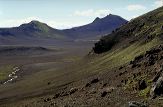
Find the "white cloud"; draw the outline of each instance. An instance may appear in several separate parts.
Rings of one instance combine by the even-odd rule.
[[[101,9],[97,10],[89,9],[88,10],[80,11],[79,10],[75,11],[73,15],[78,16],[82,16],[91,17],[89,16],[98,17],[103,17],[109,14],[110,13],[112,12],[108,9]]]
[[[153,6],[158,7],[159,7],[163,6],[163,0],[157,0],[155,1]]]
[[[134,5],[129,5],[126,7],[128,11],[134,11],[145,10],[147,8],[145,6],[137,4],[132,4]]]
[[[43,21],[37,17],[27,17],[29,18],[19,19],[8,19],[4,20],[0,23],[0,27],[13,27],[18,26],[24,23],[28,23],[33,20],[36,20]]]
[[[78,26],[86,24],[86,22],[78,21],[79,22],[69,21],[45,21],[45,23],[46,23],[50,26],[54,28],[61,29],[66,29]]]

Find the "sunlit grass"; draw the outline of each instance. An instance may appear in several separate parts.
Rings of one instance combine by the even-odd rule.
[[[13,67],[15,66],[11,65],[6,65],[4,66],[0,66],[0,81],[6,79],[11,72],[13,71]]]
[[[129,62],[135,58],[135,57],[140,55],[144,53],[154,47],[160,44],[162,42],[158,39],[160,38],[156,38],[151,41],[147,43],[139,42],[137,42],[124,49],[119,49],[106,53],[102,56],[98,56],[100,57],[94,59],[90,61],[89,65],[85,70],[94,72],[99,71],[97,72],[102,71],[115,68],[118,67],[119,67]]]

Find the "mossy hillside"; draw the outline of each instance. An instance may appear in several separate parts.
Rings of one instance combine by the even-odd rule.
[[[89,68],[90,70],[95,69],[92,71],[97,71],[101,70],[102,71],[107,69],[107,70],[122,66],[127,63],[134,59],[135,57],[140,55],[144,53],[154,47],[157,46],[163,42],[158,38],[156,38],[147,43],[139,42],[137,42],[128,47],[127,47],[124,49],[118,49],[110,51],[106,53],[103,54],[105,55],[102,55],[90,61],[89,66],[91,66],[86,68]]]
[[[129,76],[126,84],[123,84],[124,91],[125,90],[130,90],[135,92],[138,96],[146,98],[149,96],[150,91],[152,83],[152,79],[149,79],[149,77],[147,73],[145,73],[140,76],[132,77],[134,76]],[[145,82],[147,86],[146,88],[142,90],[138,90],[137,87],[140,80],[141,82],[141,80],[145,81]]]
[[[81,75],[88,75],[88,74],[92,75],[98,73],[106,72],[116,69],[114,68],[118,68],[128,63],[132,60],[134,60],[135,57],[140,55],[144,53],[154,47],[160,44],[161,41],[157,38],[147,43],[135,43],[130,46],[125,48],[126,49],[118,49],[110,51],[107,52],[99,55],[97,55],[92,58],[87,59],[87,61],[80,61],[80,60],[76,63],[75,67],[71,68],[72,71],[77,71],[81,73],[83,74]]]
[[[138,91],[138,95],[142,97],[147,98],[150,92],[151,87],[148,86],[146,89],[142,90],[139,92]]]
[[[65,36],[60,30],[54,29],[46,24],[44,23],[42,23],[38,21],[33,20],[35,21],[31,21],[30,23],[24,24],[23,24],[19,27],[18,28],[20,32],[18,32],[17,32],[18,34],[15,35],[19,35],[19,33],[22,35],[25,34],[23,35],[28,35],[41,38],[42,37],[47,38],[58,39],[62,39],[66,38]]]
[[[143,79],[140,79],[136,78],[138,79],[132,79],[130,78],[124,86],[123,89],[126,90],[130,90],[136,93],[138,96],[146,98],[149,96],[150,91],[151,87],[151,83],[148,83],[149,80],[145,77],[147,76],[141,77]],[[135,89],[137,85],[139,80],[145,80],[147,84],[147,87],[145,89],[141,90],[137,90]]]
[[[61,39],[66,38],[58,33],[60,32],[56,33],[54,33],[53,30],[54,29],[50,27],[46,24],[36,21],[33,21],[30,23],[34,24],[35,27],[40,31],[42,32],[35,32],[39,35],[42,35],[40,37],[44,34],[46,37],[55,38]]]
[[[32,21],[32,22],[35,26],[36,28],[44,32],[49,32],[50,30],[50,29],[47,25],[37,21]]]

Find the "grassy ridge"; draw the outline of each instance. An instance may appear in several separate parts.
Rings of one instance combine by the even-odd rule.
[[[136,56],[140,56],[139,55],[144,53],[154,47],[157,46],[163,42],[158,38],[156,38],[151,41],[147,43],[145,43],[137,42],[128,47],[127,47],[124,49],[119,49],[113,50],[103,54],[104,55],[99,56],[96,58],[90,61],[90,62],[86,68],[87,68],[86,71],[90,71],[90,72],[94,71],[96,72],[103,71],[111,69],[122,66],[123,65],[129,62],[135,58]]]

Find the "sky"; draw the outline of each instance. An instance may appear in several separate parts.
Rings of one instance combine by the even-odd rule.
[[[13,27],[21,25],[23,23],[27,23],[33,20],[37,20],[41,22],[47,23],[49,25],[54,28],[60,29],[64,29],[82,25],[92,22],[96,17],[100,17],[101,18],[107,16],[105,15],[113,14],[118,15],[128,20],[132,20],[131,19],[141,15],[157,8],[163,6],[163,0],[0,0],[0,27]]]

